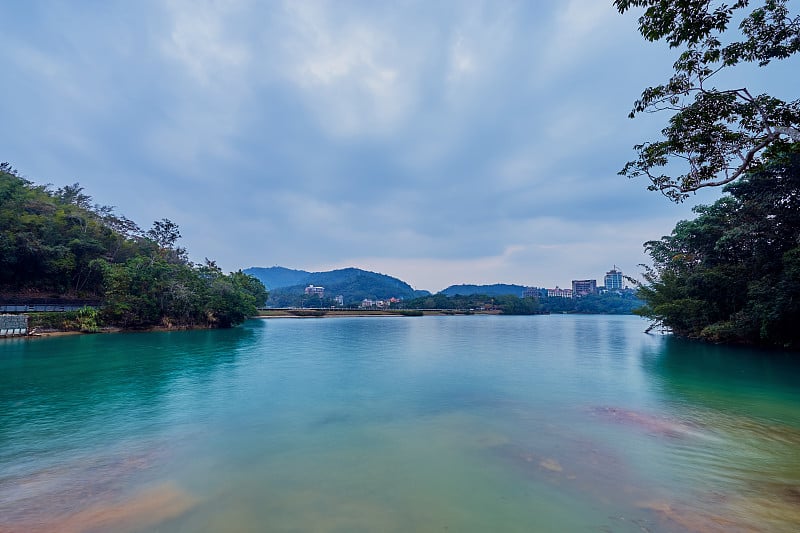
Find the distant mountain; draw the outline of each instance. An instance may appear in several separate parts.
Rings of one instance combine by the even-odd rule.
[[[462,285],[453,285],[439,292],[447,296],[463,295],[461,296],[478,295],[497,296],[508,295],[512,295],[517,297],[521,297],[523,292],[526,288],[525,286],[510,284],[474,285],[460,284]]]
[[[309,272],[278,267],[263,268],[253,267],[243,271],[261,280],[270,291],[267,305],[274,307],[309,305],[318,302],[312,299],[317,296],[308,298],[303,291],[309,285],[321,286],[325,288],[325,301],[318,303],[329,304],[331,299],[342,294],[345,305],[359,304],[363,299],[382,299],[397,298],[408,299],[431,294],[427,291],[417,291],[401,280],[390,276],[354,268],[348,268],[324,272]]]
[[[290,269],[278,266],[268,268],[260,267],[253,267],[243,270],[244,273],[258,278],[265,286],[269,290],[303,284],[307,285],[306,281],[312,273],[307,271]]]

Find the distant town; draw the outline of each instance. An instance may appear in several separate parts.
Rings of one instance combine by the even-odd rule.
[[[561,288],[557,286],[554,288],[542,288],[532,287],[528,288],[523,291],[522,297],[545,297],[576,298],[582,297],[594,294],[603,294],[611,292],[616,292],[620,294],[626,290],[623,273],[614,265],[612,269],[607,272],[604,277],[604,284],[598,287],[596,279],[571,280],[572,288]]]
[[[602,285],[598,285],[597,279],[580,279],[571,281],[571,288],[562,288],[558,286],[551,288],[542,288],[533,286],[523,287],[518,296],[522,298],[532,298],[536,299],[551,298],[580,298],[592,295],[615,293],[621,295],[626,292],[631,292],[635,290],[626,287],[623,272],[614,265],[604,276]],[[403,297],[392,297],[387,299],[380,299],[364,298],[360,303],[359,307],[363,309],[388,309],[402,302]],[[309,284],[304,290],[305,296],[315,296],[321,299],[325,299],[325,287]],[[334,305],[345,306],[344,296],[340,294],[331,298]]]

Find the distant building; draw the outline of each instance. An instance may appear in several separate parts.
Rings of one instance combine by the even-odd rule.
[[[337,295],[334,299],[337,305],[342,306],[344,305],[343,295]]]
[[[541,295],[541,289],[534,287],[526,287],[522,293],[522,298],[539,298]]]
[[[318,286],[310,285],[305,288],[305,295],[315,295],[320,298],[324,298],[324,291],[325,291],[324,287]]]
[[[595,294],[597,291],[597,284],[595,279],[590,279],[586,280],[572,280],[572,292],[575,297],[585,296],[591,294]]]
[[[562,289],[557,286],[553,289],[547,289],[547,297],[573,298],[573,289]]]
[[[366,298],[362,300],[360,307],[363,308],[371,308],[375,306],[375,301]]]
[[[605,289],[609,291],[616,290],[620,290],[624,289],[624,284],[623,273],[617,269],[615,264],[612,269],[606,273],[604,280],[605,285]]]

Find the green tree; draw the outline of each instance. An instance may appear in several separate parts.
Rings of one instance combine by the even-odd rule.
[[[161,324],[169,294],[164,282],[170,266],[162,260],[154,261],[139,255],[121,264],[114,264],[106,266],[105,281],[105,296],[104,315],[107,322],[127,328],[142,328]]]
[[[167,219],[156,221],[150,230],[143,233],[136,224],[108,207],[92,205],[91,199],[77,183],[53,190],[46,186],[38,186],[23,178],[6,162],[0,165],[0,290],[5,293],[72,297],[85,294],[103,300],[103,309],[99,314],[87,308],[64,322],[70,328],[92,331],[104,324],[127,328],[204,326],[209,327],[228,327],[236,325],[256,313],[256,307],[264,304],[268,294],[260,281],[239,271],[226,276],[212,260],[196,266],[188,261],[186,250],[175,246],[181,234],[178,225]]]
[[[724,189],[730,194],[710,206],[700,206],[694,210],[698,215],[695,219],[678,223],[670,235],[645,244],[655,266],[647,271],[639,295],[646,303],[639,313],[669,328],[678,335],[716,341],[749,343],[796,348],[800,347],[800,331],[796,326],[800,321],[800,148],[781,149],[774,147],[766,154],[764,165]]]
[[[255,314],[255,307],[252,301],[243,301],[229,280],[222,276],[209,283],[208,298],[204,306],[208,324],[226,328],[242,322],[250,314]]]
[[[540,306],[538,300],[534,298],[521,298],[511,295],[502,295],[495,297],[495,303],[500,306],[503,314],[514,315],[525,315],[534,314],[540,310]]]
[[[146,234],[147,237],[163,248],[172,248],[181,236],[178,225],[168,219],[165,218],[159,221],[154,221],[153,226]]]
[[[755,63],[762,68],[777,59],[786,59],[800,51],[800,15],[790,15],[786,0],[764,0],[752,9],[748,0],[736,0],[731,5],[705,0],[615,0],[614,4],[621,14],[633,8],[645,8],[639,20],[639,32],[649,41],[665,40],[670,47],[683,50],[674,65],[674,73],[666,83],[645,89],[630,114],[631,118],[642,112],[666,111],[673,113],[662,133],[664,139],[635,145],[638,158],[627,163],[620,173],[629,177],[646,176],[651,182],[649,189],[658,191],[675,201],[681,201],[691,192],[703,188],[731,183],[749,170],[758,168],[768,147],[800,142],[800,100],[785,101],[767,94],[753,94],[747,87],[717,88],[712,84],[719,72],[743,63]],[[741,20],[737,31],[730,28],[734,20]]]
[[[263,283],[253,276],[246,274],[240,270],[229,275],[232,283],[236,288],[252,298],[253,302],[256,307],[263,307],[268,299],[269,293]]]

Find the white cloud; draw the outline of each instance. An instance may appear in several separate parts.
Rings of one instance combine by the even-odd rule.
[[[354,255],[335,262],[314,262],[299,267],[314,270],[325,270],[356,265],[362,268],[399,277],[418,289],[426,289],[435,292],[453,284],[477,284],[508,283],[552,287],[556,285],[567,288],[573,279],[602,279],[602,275],[615,264],[627,274],[637,277],[640,271],[639,264],[649,260],[643,251],[642,243],[668,232],[674,224],[674,218],[642,219],[631,225],[597,222],[591,225],[549,217],[531,218],[526,223],[494,228],[498,235],[506,234],[505,241],[514,243],[505,245],[499,253],[491,255],[476,253],[469,257],[448,258],[418,257],[411,255]]]
[[[458,34],[450,49],[450,71],[448,78],[453,79],[468,75],[476,70],[476,60],[472,52],[468,48],[465,42],[463,35]]]
[[[202,1],[170,0],[167,4],[167,9],[172,19],[171,30],[162,42],[162,48],[165,54],[172,58],[185,68],[198,83],[206,84],[225,79],[231,72],[244,68],[249,62],[251,54],[246,44],[237,38],[233,16],[240,15],[244,3],[236,0],[208,0]]]
[[[0,5],[0,17],[12,22],[0,37],[0,61],[10,80],[6,127],[0,138],[8,159],[37,179],[65,183],[80,179],[90,193],[142,222],[166,216],[181,224],[191,253],[217,259],[229,269],[262,264],[359,266],[384,271],[433,290],[457,282],[507,282],[566,285],[572,277],[598,276],[615,262],[625,269],[641,260],[641,242],[664,233],[685,212],[644,191],[646,184],[627,181],[615,175],[643,130],[642,122],[627,123],[628,99],[636,98],[643,69],[657,69],[634,48],[635,20],[618,16],[610,5],[592,0],[537,5],[522,2],[462,1],[393,3],[175,0],[168,3],[110,4],[106,10],[62,8],[56,13],[39,9],[26,24],[13,24],[14,16],[32,17],[13,3]],[[657,228],[649,223],[654,217],[669,220]],[[531,83],[543,71],[544,83]]]
[[[339,8],[323,3],[302,3],[287,2],[286,11],[289,32],[285,34],[281,49],[286,55],[284,66],[288,80],[301,91],[305,104],[317,118],[324,129],[332,135],[344,137],[387,134],[402,124],[414,107],[417,94],[417,77],[415,67],[420,58],[415,56],[419,49],[396,32],[397,28],[386,21],[361,19],[353,13],[346,15],[337,12]]]
[[[560,4],[549,25],[550,31],[539,47],[538,64],[536,76],[540,83],[555,83],[561,74],[587,61],[592,61],[603,54],[606,48],[615,41],[612,31],[624,22],[611,3],[594,0],[569,0]]]
[[[237,29],[247,17],[248,2],[236,0],[207,0],[200,2],[181,0],[172,0],[165,5],[168,23],[163,33],[156,36],[165,63],[169,68],[164,85],[169,90],[162,97],[162,109],[158,121],[153,123],[144,143],[151,154],[164,165],[173,167],[176,171],[189,172],[193,179],[202,178],[206,162],[211,159],[229,162],[237,157],[238,150],[233,146],[234,138],[240,134],[247,119],[246,106],[252,96],[253,86],[250,79],[250,73],[253,51],[250,44]],[[180,67],[177,71],[171,68],[174,64]]]
[[[449,34],[449,41],[446,60],[446,99],[448,104],[457,108],[476,104],[476,93],[485,90],[486,86],[496,79],[498,72],[508,68],[517,28],[515,22],[516,6],[493,3],[476,2],[465,6],[454,14],[453,29]]]

